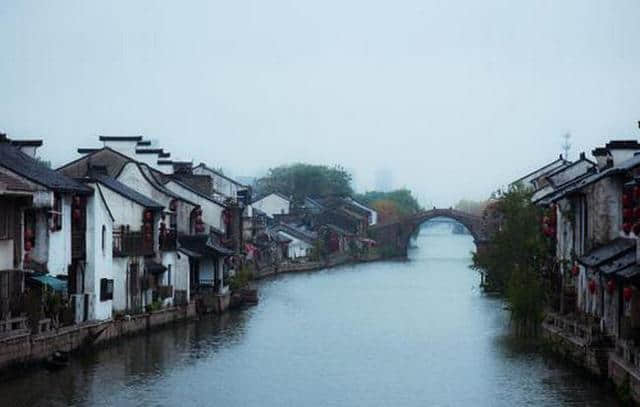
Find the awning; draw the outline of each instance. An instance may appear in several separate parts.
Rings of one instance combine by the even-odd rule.
[[[617,258],[623,255],[628,251],[635,249],[635,239],[617,238],[606,245],[598,248],[578,259],[580,263],[588,267],[597,267],[607,262]]]
[[[161,264],[154,261],[146,261],[145,264],[145,270],[150,273],[155,274],[160,274],[166,271],[167,267]]]
[[[38,285],[43,286],[47,286],[55,291],[63,293],[67,293],[67,281],[48,275],[43,275],[39,276],[29,276],[28,279],[34,281]]]

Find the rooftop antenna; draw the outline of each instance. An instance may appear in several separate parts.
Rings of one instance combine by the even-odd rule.
[[[571,146],[570,140],[571,136],[572,135],[568,132],[561,137],[565,140],[564,141],[561,146],[564,151],[564,157],[567,161],[569,158],[569,153]],[[639,124],[640,126],[640,121]]]

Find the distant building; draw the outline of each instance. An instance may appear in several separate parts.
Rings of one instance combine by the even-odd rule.
[[[261,197],[252,202],[251,206],[266,214],[268,217],[272,218],[276,215],[286,215],[290,213],[291,207],[291,199],[277,192],[274,192]]]

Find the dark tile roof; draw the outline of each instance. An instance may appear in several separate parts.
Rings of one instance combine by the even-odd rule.
[[[230,182],[234,184],[242,187],[246,187],[246,185],[234,179],[233,179],[219,171],[209,167],[204,163],[200,163],[200,164],[194,167],[194,169],[196,168],[200,168],[200,167],[209,171],[215,174],[220,177],[225,179]]]
[[[216,238],[210,235],[180,235],[178,241],[180,246],[190,252],[194,252],[202,256],[212,256],[216,257],[221,255],[225,256],[232,255],[233,251],[224,247]]]
[[[51,169],[29,155],[22,152],[19,148],[12,145],[8,142],[0,142],[0,166],[4,167],[17,174],[35,183],[59,192],[68,192],[82,194],[92,194],[92,189],[73,179]]]
[[[599,268],[601,272],[608,275],[617,272],[626,268],[636,263],[636,254],[635,250],[629,250],[621,256],[613,259],[601,265]]]
[[[606,150],[607,149],[639,149],[640,151],[640,145],[637,141],[637,140],[632,139],[630,140],[612,140],[605,145]]]
[[[17,147],[41,147],[43,144],[43,140],[11,140],[11,144]]]
[[[102,141],[132,141],[141,142],[143,138],[142,136],[99,136],[99,140]]]
[[[292,225],[288,224],[281,223],[271,228],[270,230],[277,233],[282,232],[290,235],[294,237],[307,243],[312,244],[317,237],[316,233],[311,231],[303,230]]]
[[[615,272],[616,277],[618,277],[624,279],[631,279],[635,277],[640,274],[640,266],[636,265],[637,264],[633,264],[629,266]]]
[[[97,149],[78,149],[79,152],[84,151],[89,153],[77,159],[63,165],[56,170],[68,176],[76,178],[81,178],[88,175],[90,166],[104,166],[111,177],[117,177],[126,163],[133,161],[133,159],[109,147],[105,147]]]
[[[593,250],[579,259],[579,262],[588,267],[597,267],[607,262],[614,260],[623,255],[628,251],[635,249],[635,239],[618,238],[603,246]]]
[[[547,170],[548,168],[557,164],[560,163],[563,165],[569,164],[570,162],[566,160],[560,154],[559,158],[543,166],[536,169],[517,179],[510,184],[516,184],[520,182],[526,178],[539,172],[541,176],[546,171],[544,170],[550,171],[556,168],[558,167],[555,167],[551,170]]]
[[[102,185],[116,193],[149,209],[161,209],[165,206],[140,193],[120,182],[114,178],[109,176],[94,174],[91,178]]]
[[[606,177],[622,174],[631,169],[640,166],[640,155],[636,155],[621,163],[609,168],[604,169],[580,180],[581,181],[575,183],[570,187],[565,189],[562,194],[556,196],[552,199],[556,201],[567,195],[580,190]]]
[[[30,192],[34,190],[32,187],[18,178],[4,173],[0,173],[0,185],[4,185],[7,190],[17,191],[21,191]]]

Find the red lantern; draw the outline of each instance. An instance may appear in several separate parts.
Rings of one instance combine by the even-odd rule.
[[[152,211],[148,210],[144,212],[144,220],[147,221],[152,221],[153,219],[153,215]]]
[[[30,239],[33,238],[33,230],[30,228],[26,228],[25,233],[25,237],[26,239]]]
[[[25,243],[25,248],[24,246],[25,251],[30,251],[32,248],[32,244],[30,240],[27,240]]]
[[[596,290],[596,284],[594,280],[590,280],[588,284],[589,293],[594,294]]]
[[[148,223],[144,225],[144,232],[148,234],[152,233],[152,228],[151,224],[148,224]]]
[[[195,220],[196,224],[203,224],[203,219],[201,215],[198,215]]]
[[[571,271],[574,276],[576,276],[578,275],[580,270],[578,264],[574,264]]]
[[[556,229],[554,227],[550,227],[548,233],[549,233],[549,237],[555,237],[556,235]]]
[[[152,240],[152,234],[150,233],[145,233],[144,238],[145,242],[146,240],[147,242]]]
[[[202,210],[201,208],[197,208],[195,209],[194,210],[194,214],[197,216],[202,215]]]
[[[640,199],[640,186],[638,186],[636,185],[633,189],[633,194],[636,200]]]
[[[80,206],[81,202],[81,198],[78,196],[74,196],[74,202],[75,206]]]
[[[200,233],[204,232],[205,229],[203,224],[197,224],[195,227],[196,233]]]
[[[31,259],[30,258],[29,252],[25,253],[23,258],[23,262],[25,265],[30,263]]]
[[[640,222],[634,224],[632,229],[634,234],[639,235],[640,237]]]
[[[550,218],[547,216],[543,216],[542,220],[543,224],[544,225],[548,225],[550,221]]]
[[[615,280],[611,279],[610,279],[607,284],[607,289],[609,293],[610,294],[611,294],[615,291],[616,287],[616,283]]]
[[[177,207],[177,201],[174,199],[170,201],[169,208],[172,211],[176,211]]]
[[[81,216],[81,210],[79,208],[75,208],[74,210],[73,208],[73,220],[77,221],[80,220]]]
[[[633,215],[636,220],[639,219],[640,219],[640,207],[636,207],[633,211]]]
[[[623,290],[623,296],[624,300],[628,302],[629,301],[631,300],[633,295],[633,291],[632,288],[627,286]]]
[[[632,205],[632,198],[630,194],[628,193],[624,193],[622,199],[624,209],[625,208],[630,208]]]
[[[623,211],[623,219],[626,221],[630,221],[633,216],[634,216],[634,212],[633,210],[629,208],[625,208]]]
[[[632,229],[632,224],[630,223],[624,223],[622,227],[623,230],[625,234],[629,235]]]

